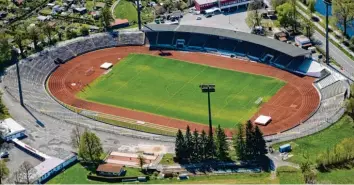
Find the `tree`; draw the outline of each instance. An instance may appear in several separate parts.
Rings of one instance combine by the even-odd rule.
[[[214,138],[213,137],[209,135],[208,138],[208,140],[206,149],[207,159],[214,159],[216,156],[216,146],[214,140]]]
[[[201,147],[200,137],[198,131],[195,129],[193,133],[193,137],[192,140],[193,144],[192,147],[193,145],[193,150],[191,158],[192,158],[193,162],[197,162],[200,161],[202,152]]]
[[[346,37],[347,35],[347,26],[354,18],[354,1],[352,0],[333,0],[332,2],[332,6],[333,14],[337,21],[340,25],[343,25],[343,32]]]
[[[41,33],[41,29],[37,26],[39,25],[31,25],[27,27],[27,30],[28,38],[32,40],[34,47],[34,48],[37,52],[39,48],[38,47],[38,43],[40,39]]]
[[[8,169],[4,160],[0,160],[0,184],[2,184],[2,180],[8,177],[9,173],[9,169]]]
[[[216,147],[216,151],[218,159],[224,161],[229,159],[229,146],[227,141],[227,137],[225,133],[224,128],[223,130],[219,124],[218,127],[216,131],[216,142],[215,140]]]
[[[38,26],[40,25],[31,25],[26,28],[27,35],[28,33],[28,38],[32,40],[33,44],[35,50],[38,51],[39,47],[38,49],[38,43],[40,39],[41,35],[41,30]]]
[[[112,21],[114,21],[113,17],[109,8],[110,7],[107,7],[105,6],[102,11],[101,20],[101,22],[103,26],[106,30],[110,27]]]
[[[191,156],[193,152],[193,142],[192,135],[190,129],[190,128],[188,125],[186,129],[185,140],[184,138],[185,142],[185,154],[187,159],[189,159]]]
[[[287,2],[289,0],[272,0],[271,3],[272,6],[274,10],[276,10],[278,6],[279,6]]]
[[[346,101],[346,110],[349,116],[353,119],[354,119],[354,98],[350,98],[350,99]]]
[[[206,160],[208,155],[208,144],[209,140],[207,135],[205,131],[203,129],[200,136],[200,155],[202,160]]]
[[[19,48],[21,57],[24,58],[25,58],[24,51],[24,42],[27,38],[27,34],[26,34],[25,29],[22,24],[21,26],[19,26],[15,28],[14,27],[12,28],[13,32],[13,36],[14,42],[17,46]]]
[[[93,163],[97,163],[101,158],[101,154],[103,153],[103,149],[99,138],[93,133],[87,130],[86,129],[82,135],[81,134],[80,140],[79,153],[79,157],[80,157],[86,161],[89,161]]]
[[[303,20],[302,24],[304,25],[302,25],[304,29],[304,33],[306,33],[306,36],[309,38],[311,38],[313,35],[315,31],[314,26],[312,22],[313,21],[311,21],[307,19],[301,19]]]
[[[292,12],[293,24],[292,26],[294,30],[294,32],[297,32],[297,5],[296,7],[297,0],[290,0],[290,3],[292,8]]]
[[[47,37],[49,41],[50,44],[53,44],[52,35],[53,33],[56,29],[56,27],[48,24],[49,23],[47,23],[43,25],[42,28],[43,32]]]
[[[80,31],[81,35],[85,36],[89,35],[89,28],[85,25],[84,25],[80,27]]]
[[[253,0],[255,1],[250,1],[252,2],[248,5],[247,20],[248,22],[252,24],[253,27],[260,26],[261,26],[262,16],[260,10],[261,8],[262,10],[263,4],[262,6],[263,1],[261,0]]]
[[[185,143],[183,134],[181,130],[179,129],[176,136],[175,148],[175,152],[177,160],[180,161],[184,159],[185,157]]]
[[[138,161],[140,169],[143,170],[143,166],[146,164],[145,159],[143,155],[139,154],[138,157]]]
[[[22,183],[29,184],[33,183],[31,182],[35,177],[36,171],[34,167],[30,162],[26,161],[24,161],[19,168],[19,169],[16,174],[16,179],[17,183]]]
[[[11,47],[8,41],[9,37],[5,32],[0,32],[0,61],[2,62],[4,62],[0,64],[3,65],[4,65],[5,62],[7,62],[11,60]]]
[[[293,17],[292,14],[292,5],[289,3],[285,3],[277,7],[278,17],[279,24],[283,27],[287,27],[291,25],[293,25],[294,22],[296,22]]]
[[[245,146],[245,142],[243,136],[244,138],[244,133],[242,124],[238,124],[238,132],[236,136],[234,134],[234,146],[236,153],[237,156],[239,160],[244,160],[246,159]]]
[[[78,149],[79,149],[80,143],[80,139],[82,132],[78,126],[75,126],[75,129],[74,127],[71,133],[71,143],[73,147],[73,148]]]
[[[314,170],[312,168],[311,163],[308,158],[308,156],[304,156],[304,158],[307,160],[305,161],[300,164],[300,168],[303,174],[304,178],[306,184],[315,184],[316,182],[316,174]]]
[[[315,13],[316,9],[315,8],[316,1],[314,0],[308,0],[308,8],[310,15],[311,18],[312,16],[312,14]]]
[[[245,151],[246,157],[248,160],[253,159],[253,158],[255,154],[254,147],[255,149],[254,140],[254,131],[253,126],[250,120],[248,120],[246,124],[246,136],[245,147]]]
[[[266,155],[268,153],[266,143],[263,137],[263,134],[261,130],[260,130],[258,126],[256,126],[254,130],[254,148],[256,159],[260,159]]]

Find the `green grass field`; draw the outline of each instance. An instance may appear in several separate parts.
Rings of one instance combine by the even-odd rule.
[[[131,54],[113,67],[111,72],[98,78],[83,91],[78,94],[78,97],[89,101],[152,113],[205,124],[208,124],[207,94],[203,94],[198,86],[202,83],[214,83],[216,86],[216,92],[211,94],[212,116],[214,125],[221,125],[227,128],[234,128],[236,123],[243,123],[255,114],[259,107],[254,103],[260,96],[266,101],[270,99],[279,89],[285,85],[285,82],[273,78],[221,69],[153,56],[138,54]]]
[[[114,16],[117,18],[124,19],[128,19],[130,23],[132,21],[136,23],[137,21],[137,12],[135,7],[132,2],[130,2],[126,0],[120,0],[120,1],[116,7],[114,9]]]

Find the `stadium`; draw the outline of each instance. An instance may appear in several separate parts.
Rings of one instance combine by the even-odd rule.
[[[237,123],[242,123],[250,119],[253,123],[260,115],[271,116],[271,122],[261,127],[267,141],[278,142],[305,136],[326,128],[339,119],[344,112],[343,102],[350,93],[349,83],[344,77],[332,69],[312,61],[310,52],[282,42],[251,34],[224,29],[179,25],[147,25],[140,31],[124,31],[94,34],[64,42],[23,59],[19,64],[24,104],[28,109],[71,124],[80,124],[89,128],[97,121],[144,132],[166,135],[172,135],[179,129],[185,129],[188,124],[194,130],[207,130],[207,96],[201,93],[198,85],[202,83],[216,83],[216,93],[211,94],[214,127],[219,124],[226,129],[229,136]],[[16,65],[7,68],[3,79],[5,89],[15,100],[20,101]],[[102,69],[103,63],[110,63],[114,66],[109,69]]]

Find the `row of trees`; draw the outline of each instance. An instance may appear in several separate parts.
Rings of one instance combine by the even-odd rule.
[[[254,127],[251,122],[252,121],[248,121],[246,125],[246,126],[245,130],[242,125],[238,125],[238,134],[234,135],[233,139],[233,143],[238,159],[243,160],[261,160],[264,155],[268,153],[266,146],[266,143],[263,137],[263,133],[261,131],[258,126]]]
[[[176,157],[179,162],[198,162],[208,160],[212,160],[216,159],[218,160],[225,161],[230,160],[230,146],[227,137],[224,130],[219,125],[215,131],[213,139],[203,130],[200,135],[196,129],[192,134],[188,125],[184,136],[180,129],[177,133],[176,141],[175,146]],[[255,128],[250,121],[248,121],[245,128],[243,125],[238,125],[237,133],[233,134],[233,143],[232,148],[236,151],[236,155],[239,160],[258,160],[263,158],[267,152],[266,143],[263,138],[263,134],[257,125]]]
[[[89,34],[89,29],[87,25],[83,25],[78,28],[70,25],[65,27],[63,27],[64,20],[57,20],[55,24],[50,24],[47,22],[39,22],[35,25],[31,25],[31,22],[22,21],[15,25],[10,26],[7,28],[0,28],[0,65],[2,68],[10,64],[11,56],[11,51],[12,47],[16,47],[20,50],[20,54],[22,58],[26,58],[25,51],[27,50],[26,47],[32,43],[35,51],[39,51],[42,49],[41,46],[49,45],[53,45],[57,41],[61,41],[65,39],[71,39],[80,36],[84,36]],[[104,7],[102,11],[100,22],[103,28],[108,29],[110,26],[113,19],[112,15],[110,11],[109,7]],[[12,39],[12,43],[8,42]]]
[[[319,169],[324,170],[328,170],[332,168],[340,167],[344,165],[346,166],[349,165],[353,165],[354,159],[354,138],[345,138],[333,148],[331,149],[327,149],[327,151],[320,154],[317,158],[317,165]]]

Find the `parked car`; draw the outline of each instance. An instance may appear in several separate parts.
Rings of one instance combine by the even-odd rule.
[[[0,154],[0,158],[8,158],[9,156],[9,154],[6,150],[5,152],[1,152]]]

